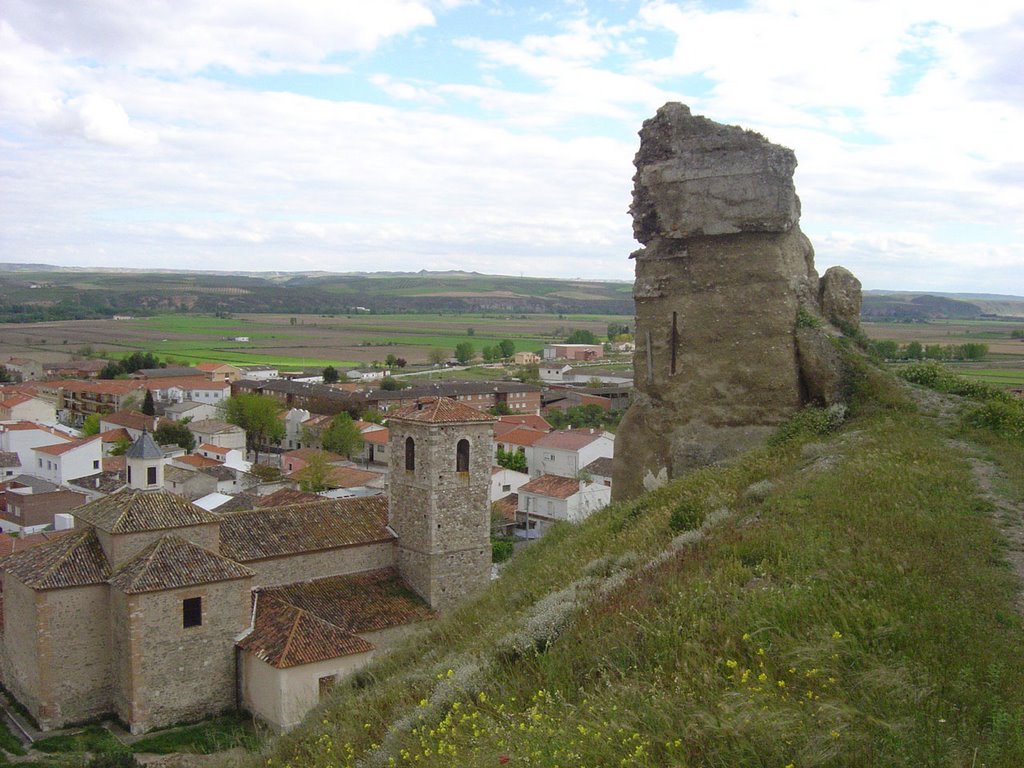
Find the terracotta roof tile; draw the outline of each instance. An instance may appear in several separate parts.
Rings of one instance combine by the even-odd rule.
[[[520,415],[504,415],[499,417],[498,421],[502,424],[509,424],[525,426],[546,432],[552,430],[551,424],[545,420],[542,416],[534,414],[522,414]]]
[[[355,633],[376,631],[435,617],[434,613],[391,567],[362,573],[330,577],[263,590],[262,594],[271,596],[315,615],[344,630]]]
[[[137,380],[68,380],[62,383],[63,389],[67,392],[77,392],[97,394],[124,395],[143,388],[144,382]]]
[[[117,427],[99,433],[103,443],[115,443],[124,440],[131,441],[131,434],[123,427]]]
[[[526,427],[516,427],[500,435],[495,434],[495,441],[500,443],[527,446],[534,445],[548,433],[539,431]]]
[[[0,558],[24,551],[52,540],[76,532],[73,528],[59,531],[43,531],[32,534],[22,534],[18,536],[12,536],[6,533],[0,532]]]
[[[16,452],[10,452],[0,451],[0,467],[10,468],[22,466],[18,455]]]
[[[313,448],[302,448],[289,451],[281,454],[281,458],[282,464],[286,458],[302,460],[307,461],[315,456],[322,456],[328,464],[345,460],[343,456],[332,452]]]
[[[17,394],[0,401],[0,407],[8,408],[20,405],[35,398],[22,394]]]
[[[206,457],[201,456],[194,454],[174,457],[173,461],[185,464],[199,469],[207,467],[218,466],[222,465],[222,462]]]
[[[542,475],[519,487],[519,493],[532,493],[562,499],[566,499],[579,492],[580,488],[580,480],[552,475]]]
[[[583,469],[596,476],[611,477],[613,471],[614,459],[607,457],[599,457],[585,466]]]
[[[129,533],[167,529],[218,522],[220,517],[201,508],[176,495],[162,491],[145,491],[126,488],[118,492],[94,501],[75,509],[73,513],[75,517],[100,529],[112,533]]]
[[[578,450],[601,438],[606,433],[599,429],[582,428],[578,429],[562,430],[549,433],[536,442],[534,446],[567,450]]]
[[[180,587],[254,577],[254,572],[248,568],[174,535],[168,534],[159,538],[121,566],[109,579],[111,585],[128,594],[174,589]]]
[[[221,553],[233,560],[243,562],[298,553],[323,550],[355,545],[392,541],[395,537],[388,527],[388,504],[385,496],[373,496],[344,499],[328,499],[276,508],[233,513],[222,516],[221,535]]]
[[[100,416],[101,422],[140,431],[145,430],[152,432],[160,425],[169,425],[174,423],[166,418],[147,415],[138,411],[123,410]]]
[[[498,511],[504,521],[513,523],[516,519],[516,513],[518,509],[518,493],[513,493],[494,502],[492,506]]]
[[[256,497],[255,501],[254,508],[276,507],[291,504],[322,500],[317,494],[305,492],[297,489],[287,488],[283,488],[264,496]]]
[[[421,397],[414,403],[401,408],[394,413],[389,415],[389,419],[433,423],[449,423],[478,422],[493,423],[496,419],[480,410],[464,404],[450,398],[437,396]]]
[[[367,442],[379,445],[385,445],[388,443],[390,435],[390,430],[386,428],[382,429],[374,430],[362,433],[362,437],[365,442]]]
[[[237,643],[239,647],[272,666],[280,669],[360,653],[372,651],[374,647],[371,643],[308,612],[268,595],[257,593],[253,631]]]
[[[98,434],[84,438],[82,438],[52,445],[36,447],[33,450],[49,455],[57,456],[88,444],[100,438]]]
[[[349,466],[330,466],[327,470],[324,480],[325,484],[332,488],[351,488],[365,486],[384,477],[382,473],[357,468]],[[302,470],[297,470],[286,476],[290,478],[302,478]]]
[[[40,590],[83,586],[104,583],[109,576],[109,566],[95,532],[90,529],[83,529],[50,541],[20,553],[14,554],[5,559],[0,567],[31,588]]]

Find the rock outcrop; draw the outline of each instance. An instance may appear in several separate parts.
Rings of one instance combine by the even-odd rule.
[[[759,134],[692,115],[686,105],[667,104],[641,128],[631,211],[635,236],[645,247],[635,252],[636,352],[634,358],[635,396],[616,436],[614,498],[629,498],[696,467],[718,462],[761,442],[805,402],[834,403],[842,394],[839,357],[826,335],[821,303],[827,303],[827,317],[855,324],[860,304],[858,281],[847,270],[835,267],[821,283],[814,268],[812,245],[799,229],[800,206],[792,180],[797,161],[791,149],[771,144]]]

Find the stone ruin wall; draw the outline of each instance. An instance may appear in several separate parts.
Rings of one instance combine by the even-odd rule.
[[[616,499],[629,498],[694,468],[721,461],[763,441],[803,404],[810,402],[832,403],[842,397],[838,355],[824,334],[797,328],[798,309],[840,323],[856,325],[860,308],[860,283],[840,266],[819,279],[814,267],[812,246],[799,227],[800,206],[793,183],[796,160],[793,151],[770,143],[758,134],[692,115],[684,104],[666,104],[641,129],[632,207],[634,237],[645,246],[635,253],[636,351],[634,357],[635,397],[616,436],[613,492]]]

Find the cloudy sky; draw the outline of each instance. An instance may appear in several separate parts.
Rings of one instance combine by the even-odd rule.
[[[0,261],[70,265],[207,269],[363,271],[464,269],[500,274],[631,279],[633,242],[628,209],[639,125],[666,101],[683,101],[697,114],[751,128],[797,152],[803,228],[816,247],[818,271],[842,263],[860,276],[866,287],[1024,294],[1024,11],[1019,0],[722,0],[705,2],[458,0],[1,0],[0,5]]]

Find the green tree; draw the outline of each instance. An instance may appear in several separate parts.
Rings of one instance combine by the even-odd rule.
[[[499,445],[497,451],[496,461],[499,466],[510,470],[527,473],[527,462],[525,453],[517,450],[506,451]]]
[[[908,359],[923,359],[924,353],[924,349],[920,342],[914,341],[910,341],[903,349],[903,356]]]
[[[500,359],[500,349],[490,346],[484,346],[481,351],[481,356],[484,362],[493,362]]]
[[[324,450],[330,451],[350,458],[354,454],[361,453],[363,445],[363,438],[348,412],[343,412],[335,415],[330,424],[321,435],[321,444]]]
[[[475,334],[475,329],[471,327],[470,327],[466,329],[466,332],[468,336],[474,336]]]
[[[318,493],[329,488],[328,480],[331,468],[323,453],[316,453],[309,457],[305,465],[294,474],[299,483],[300,490],[311,493]]]
[[[13,377],[8,369],[4,366],[0,364],[0,383],[8,383],[13,381]]]
[[[223,401],[224,415],[225,420],[242,428],[246,431],[247,446],[254,452],[257,464],[260,450],[279,442],[285,437],[285,427],[278,415],[280,404],[273,398],[251,393],[243,393]]]
[[[151,390],[147,389],[144,398],[142,408],[142,412],[147,415],[152,416],[156,413],[153,395]]]
[[[109,454],[111,456],[120,456],[124,454],[132,444],[128,438],[120,438],[115,442],[114,447],[110,449]]]
[[[100,430],[100,414],[94,413],[86,417],[81,427],[82,436],[90,436],[99,434]]]
[[[628,324],[612,322],[608,324],[607,337],[609,341],[615,341],[617,336],[629,334],[629,328]]]
[[[444,349],[437,347],[433,347],[428,354],[428,359],[431,364],[436,365],[441,365],[446,361],[448,356]]]
[[[125,373],[125,372],[120,363],[115,361],[110,361],[101,369],[98,375],[99,379],[111,380]]]
[[[574,329],[566,339],[564,343],[571,344],[599,344],[600,342],[594,333],[585,329]]]
[[[391,368],[397,367],[398,358],[393,353],[389,353],[385,359],[385,363],[386,367]]]
[[[187,451],[191,451],[195,446],[195,438],[193,434],[186,425],[175,422],[168,424],[162,424],[153,432],[153,439],[159,444],[166,445],[175,444]]]
[[[396,391],[404,388],[408,385],[403,381],[390,376],[385,376],[381,382],[380,389],[387,391]]]
[[[515,352],[515,346],[514,342],[508,339],[503,339],[498,345],[502,358],[509,358],[513,356]]]
[[[495,416],[510,415],[511,411],[506,402],[499,402],[487,410],[490,414]]]
[[[988,353],[989,349],[987,345],[982,343],[965,343],[958,348],[958,353],[961,358],[967,360],[979,360],[984,358]]]
[[[899,345],[894,340],[879,340],[871,342],[870,349],[871,353],[882,360],[893,360],[897,358],[899,351]]]
[[[475,355],[475,350],[473,346],[470,342],[461,342],[455,346],[454,355],[460,364],[465,364],[471,361]]]
[[[337,369],[333,365],[328,365],[323,369],[322,374],[323,382],[327,384],[332,384],[339,381],[339,374]]]

